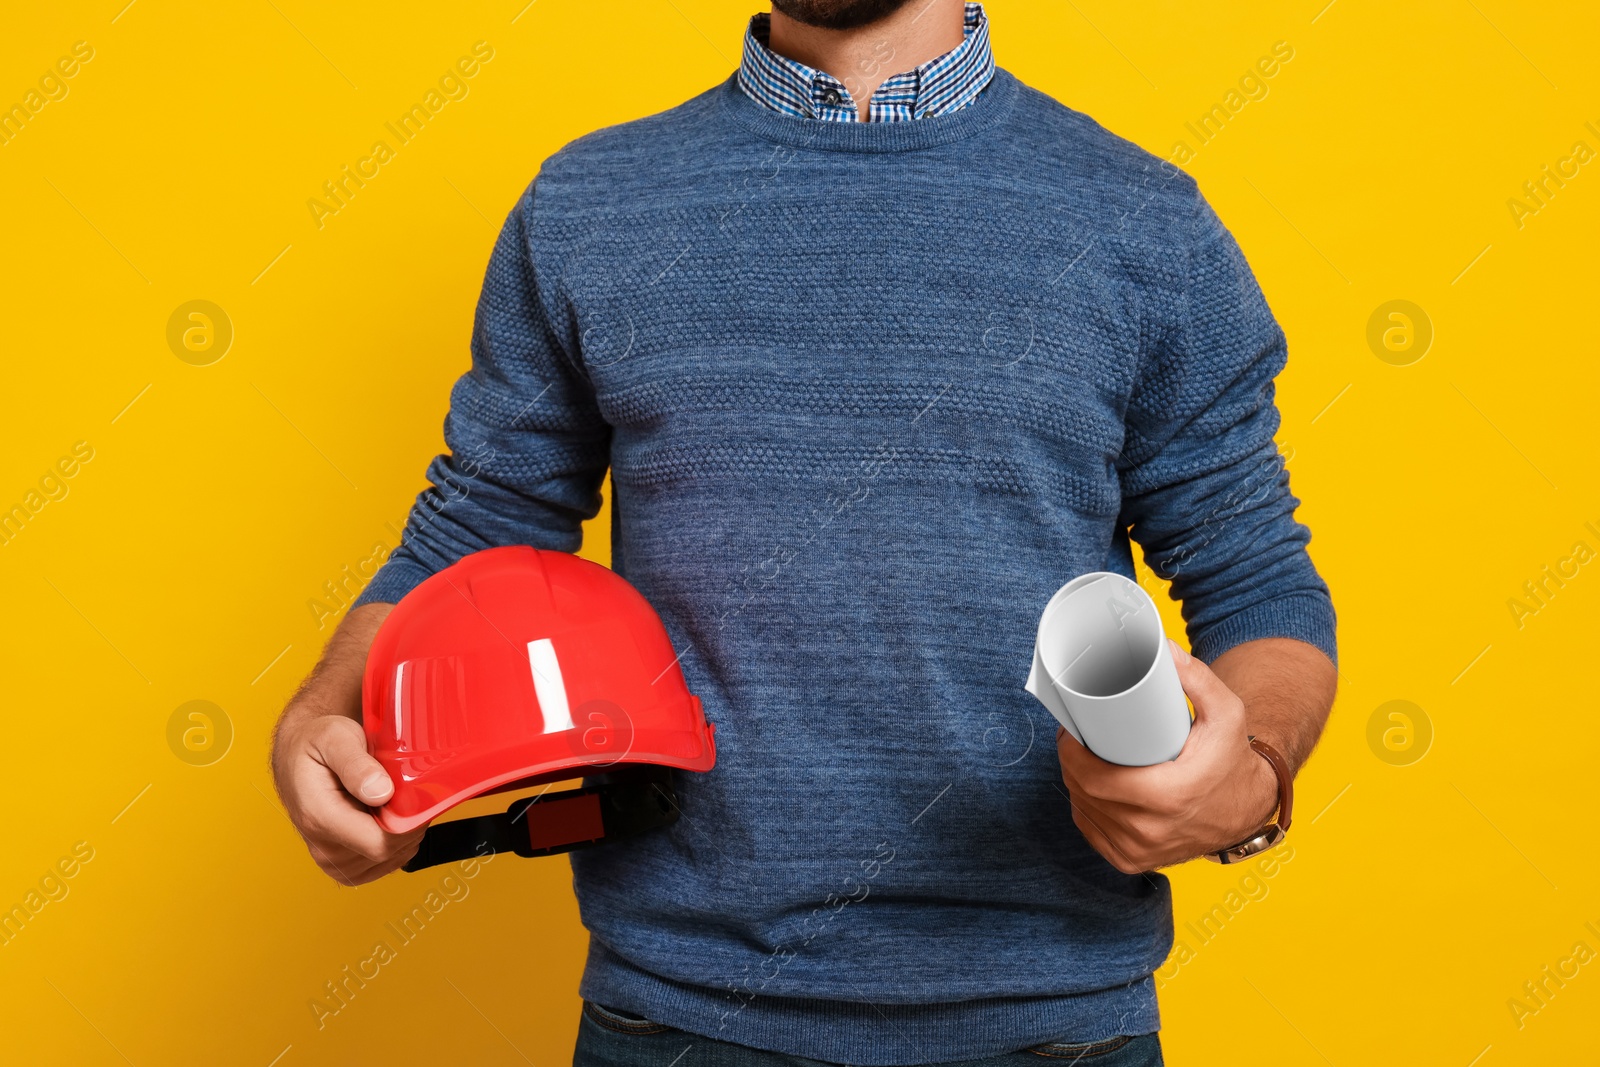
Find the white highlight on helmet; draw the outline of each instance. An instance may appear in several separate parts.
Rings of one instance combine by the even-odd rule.
[[[403,738],[403,704],[402,700],[403,688],[403,674],[407,663],[403,661],[396,666],[395,674],[393,704],[395,736],[397,742]]]
[[[529,642],[527,648],[536,694],[544,720],[543,733],[561,732],[574,729],[567,693],[558,659],[552,641],[547,638]]]

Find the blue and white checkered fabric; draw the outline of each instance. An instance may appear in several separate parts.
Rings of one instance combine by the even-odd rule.
[[[867,122],[900,121],[954,112],[971,103],[991,80],[995,67],[988,35],[988,24],[981,3],[967,2],[964,8],[964,41],[956,48],[911,70],[890,75],[872,94]],[[859,121],[857,104],[850,88],[851,76],[841,80],[828,73],[773,52],[768,45],[771,15],[760,13],[752,16],[746,34],[737,83],[746,94],[765,107],[794,116],[844,122]],[[887,48],[882,56],[863,62],[862,75],[873,75],[877,65],[892,64],[893,52]]]

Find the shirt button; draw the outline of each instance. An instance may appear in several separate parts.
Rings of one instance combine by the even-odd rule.
[[[837,88],[829,87],[823,92],[822,97],[824,103],[831,106],[835,106],[841,103],[842,97]]]

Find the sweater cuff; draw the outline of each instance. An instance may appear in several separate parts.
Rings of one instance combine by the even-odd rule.
[[[1337,669],[1336,616],[1330,600],[1324,596],[1309,594],[1296,594],[1271,599],[1240,611],[1207,628],[1197,636],[1191,634],[1191,649],[1194,655],[1209,664],[1233,647],[1247,641],[1272,637],[1292,638],[1315,646],[1327,656]]]
[[[383,603],[394,604],[433,573],[410,559],[402,556],[391,558],[385,562],[352,604],[352,609],[370,603]]]

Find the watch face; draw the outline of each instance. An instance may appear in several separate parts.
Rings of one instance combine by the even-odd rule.
[[[1285,832],[1274,822],[1251,837],[1235,845],[1217,852],[1205,854],[1207,859],[1224,864],[1236,863],[1273,847],[1283,840]]]

